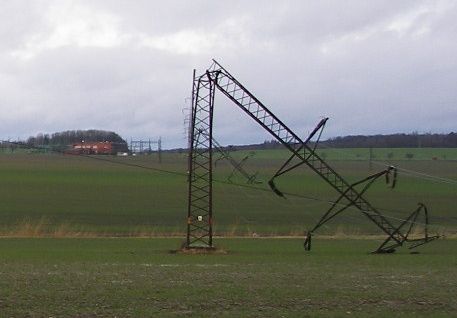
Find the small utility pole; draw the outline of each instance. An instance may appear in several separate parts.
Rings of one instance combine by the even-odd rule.
[[[372,164],[373,152],[373,148],[371,145],[369,148],[369,169],[371,172],[372,168]]]
[[[162,143],[160,135],[159,138],[157,142],[158,146],[158,155],[159,163],[162,163]]]

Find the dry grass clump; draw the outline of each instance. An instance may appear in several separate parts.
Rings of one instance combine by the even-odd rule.
[[[8,237],[27,238],[40,238],[47,237],[56,238],[79,237],[92,237],[101,236],[99,234],[77,230],[68,223],[63,223],[58,225],[54,225],[47,218],[43,217],[36,221],[33,221],[26,219],[18,223],[18,225],[11,229],[7,230],[0,234],[2,236]]]

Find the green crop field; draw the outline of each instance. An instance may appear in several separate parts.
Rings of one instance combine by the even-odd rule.
[[[371,240],[322,240],[315,251],[305,255],[299,239],[219,239],[218,243],[229,253],[209,255],[186,255],[169,253],[179,246],[179,239],[100,238],[96,239],[4,239],[0,240],[0,317],[219,317],[454,317],[457,309],[457,245],[455,240],[442,240],[424,247],[419,255],[409,254],[401,251],[397,254],[372,255],[365,252],[378,243]]]
[[[266,182],[289,155],[285,150],[233,151],[233,156],[240,160],[248,156],[244,166],[260,183],[248,184],[238,173],[231,177],[232,168],[223,160],[217,160],[215,168],[214,199],[215,244],[225,252],[212,255],[187,255],[169,252],[178,249],[185,234],[187,194],[186,154],[164,153],[162,164],[154,156],[88,158],[76,156],[20,152],[0,154],[0,317],[166,317],[181,316],[204,317],[218,316],[235,317],[450,317],[457,313],[457,241],[453,238],[457,232],[455,204],[457,196],[457,149],[374,149],[369,163],[369,149],[319,149],[333,168],[352,183],[391,164],[397,166],[399,172],[396,189],[390,189],[380,179],[367,191],[366,198],[397,225],[416,208],[419,201],[428,205],[432,232],[447,236],[422,247],[419,254],[410,254],[408,249],[399,249],[396,254],[382,255],[369,254],[382,242],[382,233],[357,210],[349,209],[317,231],[310,253],[303,250],[303,231],[310,228],[337,197],[330,187],[312,172],[303,167],[276,179],[277,187],[287,193],[285,200],[272,193]]]
[[[162,164],[158,163],[156,156],[134,157],[97,157],[98,159],[65,155],[20,153],[0,155],[0,235],[37,236],[47,234],[57,236],[74,235],[118,236],[182,235],[185,230],[187,197],[186,170],[186,154],[164,154]],[[218,160],[215,169],[214,200],[215,235],[301,235],[305,229],[313,225],[338,196],[330,187],[310,170],[302,167],[277,179],[277,186],[283,191],[297,195],[287,195],[285,199],[278,197],[268,188],[267,181],[288,156],[288,152],[277,150],[251,152],[241,151],[233,152],[234,157],[241,159],[250,154],[244,167],[251,174],[257,173],[257,179],[263,183],[248,185],[238,173],[229,180],[232,169],[224,160]],[[418,201],[428,205],[435,231],[456,233],[457,217],[454,206],[457,195],[457,160],[410,160],[372,161],[371,165],[353,153],[369,151],[365,149],[345,149],[341,150],[329,149],[328,159],[331,165],[352,183],[384,168],[389,163],[400,168],[396,189],[390,189],[380,180],[366,193],[366,197],[395,222],[404,218],[416,208]],[[349,209],[318,232],[322,234],[379,234],[378,230],[356,210]],[[448,158],[457,158],[457,149],[393,149],[396,153],[411,152],[418,158],[446,153]],[[155,170],[178,172],[172,174]]]

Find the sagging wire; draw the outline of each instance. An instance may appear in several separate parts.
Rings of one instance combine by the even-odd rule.
[[[446,184],[457,185],[457,180],[431,175],[424,172],[416,171],[408,169],[402,168],[396,166],[397,170],[401,171],[410,176],[415,177],[428,181],[432,181],[444,183]],[[366,157],[361,158],[348,151],[342,151],[336,148],[332,147],[322,144],[319,145],[323,148],[329,149],[337,153],[347,156],[349,155],[354,157],[354,159],[359,159],[367,161],[370,159]],[[376,160],[372,160],[371,162],[377,165],[381,166],[385,166],[390,164],[385,162]]]
[[[415,177],[428,181],[438,182],[447,184],[456,185],[457,185],[457,180],[455,180],[447,178],[440,177],[413,170],[402,168],[397,167],[397,170],[401,171],[407,175],[412,176],[410,177]],[[383,165],[383,162],[377,161],[372,161],[374,164],[379,165]]]

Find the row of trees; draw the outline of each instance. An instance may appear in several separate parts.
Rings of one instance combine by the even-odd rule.
[[[97,130],[93,129],[91,130],[70,130],[61,132],[57,132],[52,134],[38,134],[38,135],[29,137],[26,142],[27,145],[36,147],[41,146],[64,146],[78,142],[84,141],[89,142],[101,142],[106,141],[118,143],[127,143],[116,133],[111,131]]]
[[[415,148],[419,147],[438,148],[457,148],[457,133],[452,132],[448,134],[417,134],[419,133],[405,134],[375,135],[370,136],[364,135],[347,136],[341,137],[331,138],[327,140],[320,141],[319,145],[337,148]],[[247,149],[249,150],[272,149],[282,148],[282,146],[277,140],[267,140],[260,144],[228,146],[224,148],[235,150]],[[313,142],[309,143],[313,146]]]
[[[452,132],[448,134],[417,134],[419,133],[405,134],[377,135],[369,136],[362,135],[339,137],[333,138],[322,142],[323,144],[331,147],[346,148],[367,148],[371,147],[378,148],[409,148],[416,147],[439,148],[452,148],[457,147],[457,133]]]

